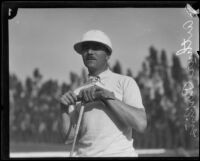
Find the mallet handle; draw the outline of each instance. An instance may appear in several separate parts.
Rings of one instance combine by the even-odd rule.
[[[70,153],[70,157],[72,157],[74,150],[76,142],[76,141],[78,134],[79,130],[82,118],[85,106],[82,104],[80,110],[77,124],[75,132],[75,136],[73,142],[72,148]]]

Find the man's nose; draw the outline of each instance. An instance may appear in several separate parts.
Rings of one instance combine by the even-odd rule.
[[[88,54],[94,54],[94,51],[92,49],[88,49]]]

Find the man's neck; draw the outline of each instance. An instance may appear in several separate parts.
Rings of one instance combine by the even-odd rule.
[[[97,76],[101,73],[107,70],[108,68],[108,66],[106,66],[106,67],[100,70],[87,70],[89,71],[89,75],[92,76]]]

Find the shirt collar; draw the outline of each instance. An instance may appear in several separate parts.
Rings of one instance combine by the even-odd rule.
[[[98,75],[100,78],[100,79],[104,79],[106,77],[110,76],[111,72],[109,68],[108,69],[104,71]]]
[[[109,68],[99,74],[98,76],[90,76],[88,73],[88,77],[89,79],[92,78],[96,77],[96,78],[101,80],[102,79],[106,78],[106,77],[110,76],[111,72],[111,70]]]

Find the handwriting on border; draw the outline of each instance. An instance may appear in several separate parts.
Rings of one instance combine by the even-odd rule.
[[[181,44],[182,47],[183,45],[183,48],[176,52],[176,56],[177,55],[185,54],[187,51],[187,54],[192,54],[192,47],[191,49],[192,41],[190,40],[192,37],[192,33],[191,33],[193,28],[192,25],[193,25],[193,21],[191,20],[189,20],[183,24],[183,27],[186,31],[186,29],[190,29],[186,32],[190,35],[189,36],[186,41],[184,38],[183,41]]]
[[[184,84],[182,92],[182,96],[186,99],[186,102],[189,107],[186,110],[184,115],[185,119],[185,128],[187,131],[190,127],[190,135],[194,136],[195,137],[197,136],[198,130],[196,126],[195,127],[195,123],[199,120],[196,113],[195,108],[199,108],[195,106],[196,102],[195,103],[194,89],[194,85],[192,81],[189,81]],[[176,52],[176,55],[189,54],[189,58],[187,62],[187,69],[190,79],[191,79],[194,77],[196,70],[195,68],[196,60],[194,56],[194,53],[192,53],[192,42],[191,37],[192,39],[193,21],[191,20],[189,20],[185,22],[182,27],[186,31],[188,35],[187,39],[183,39],[183,41],[181,44],[182,48]]]

